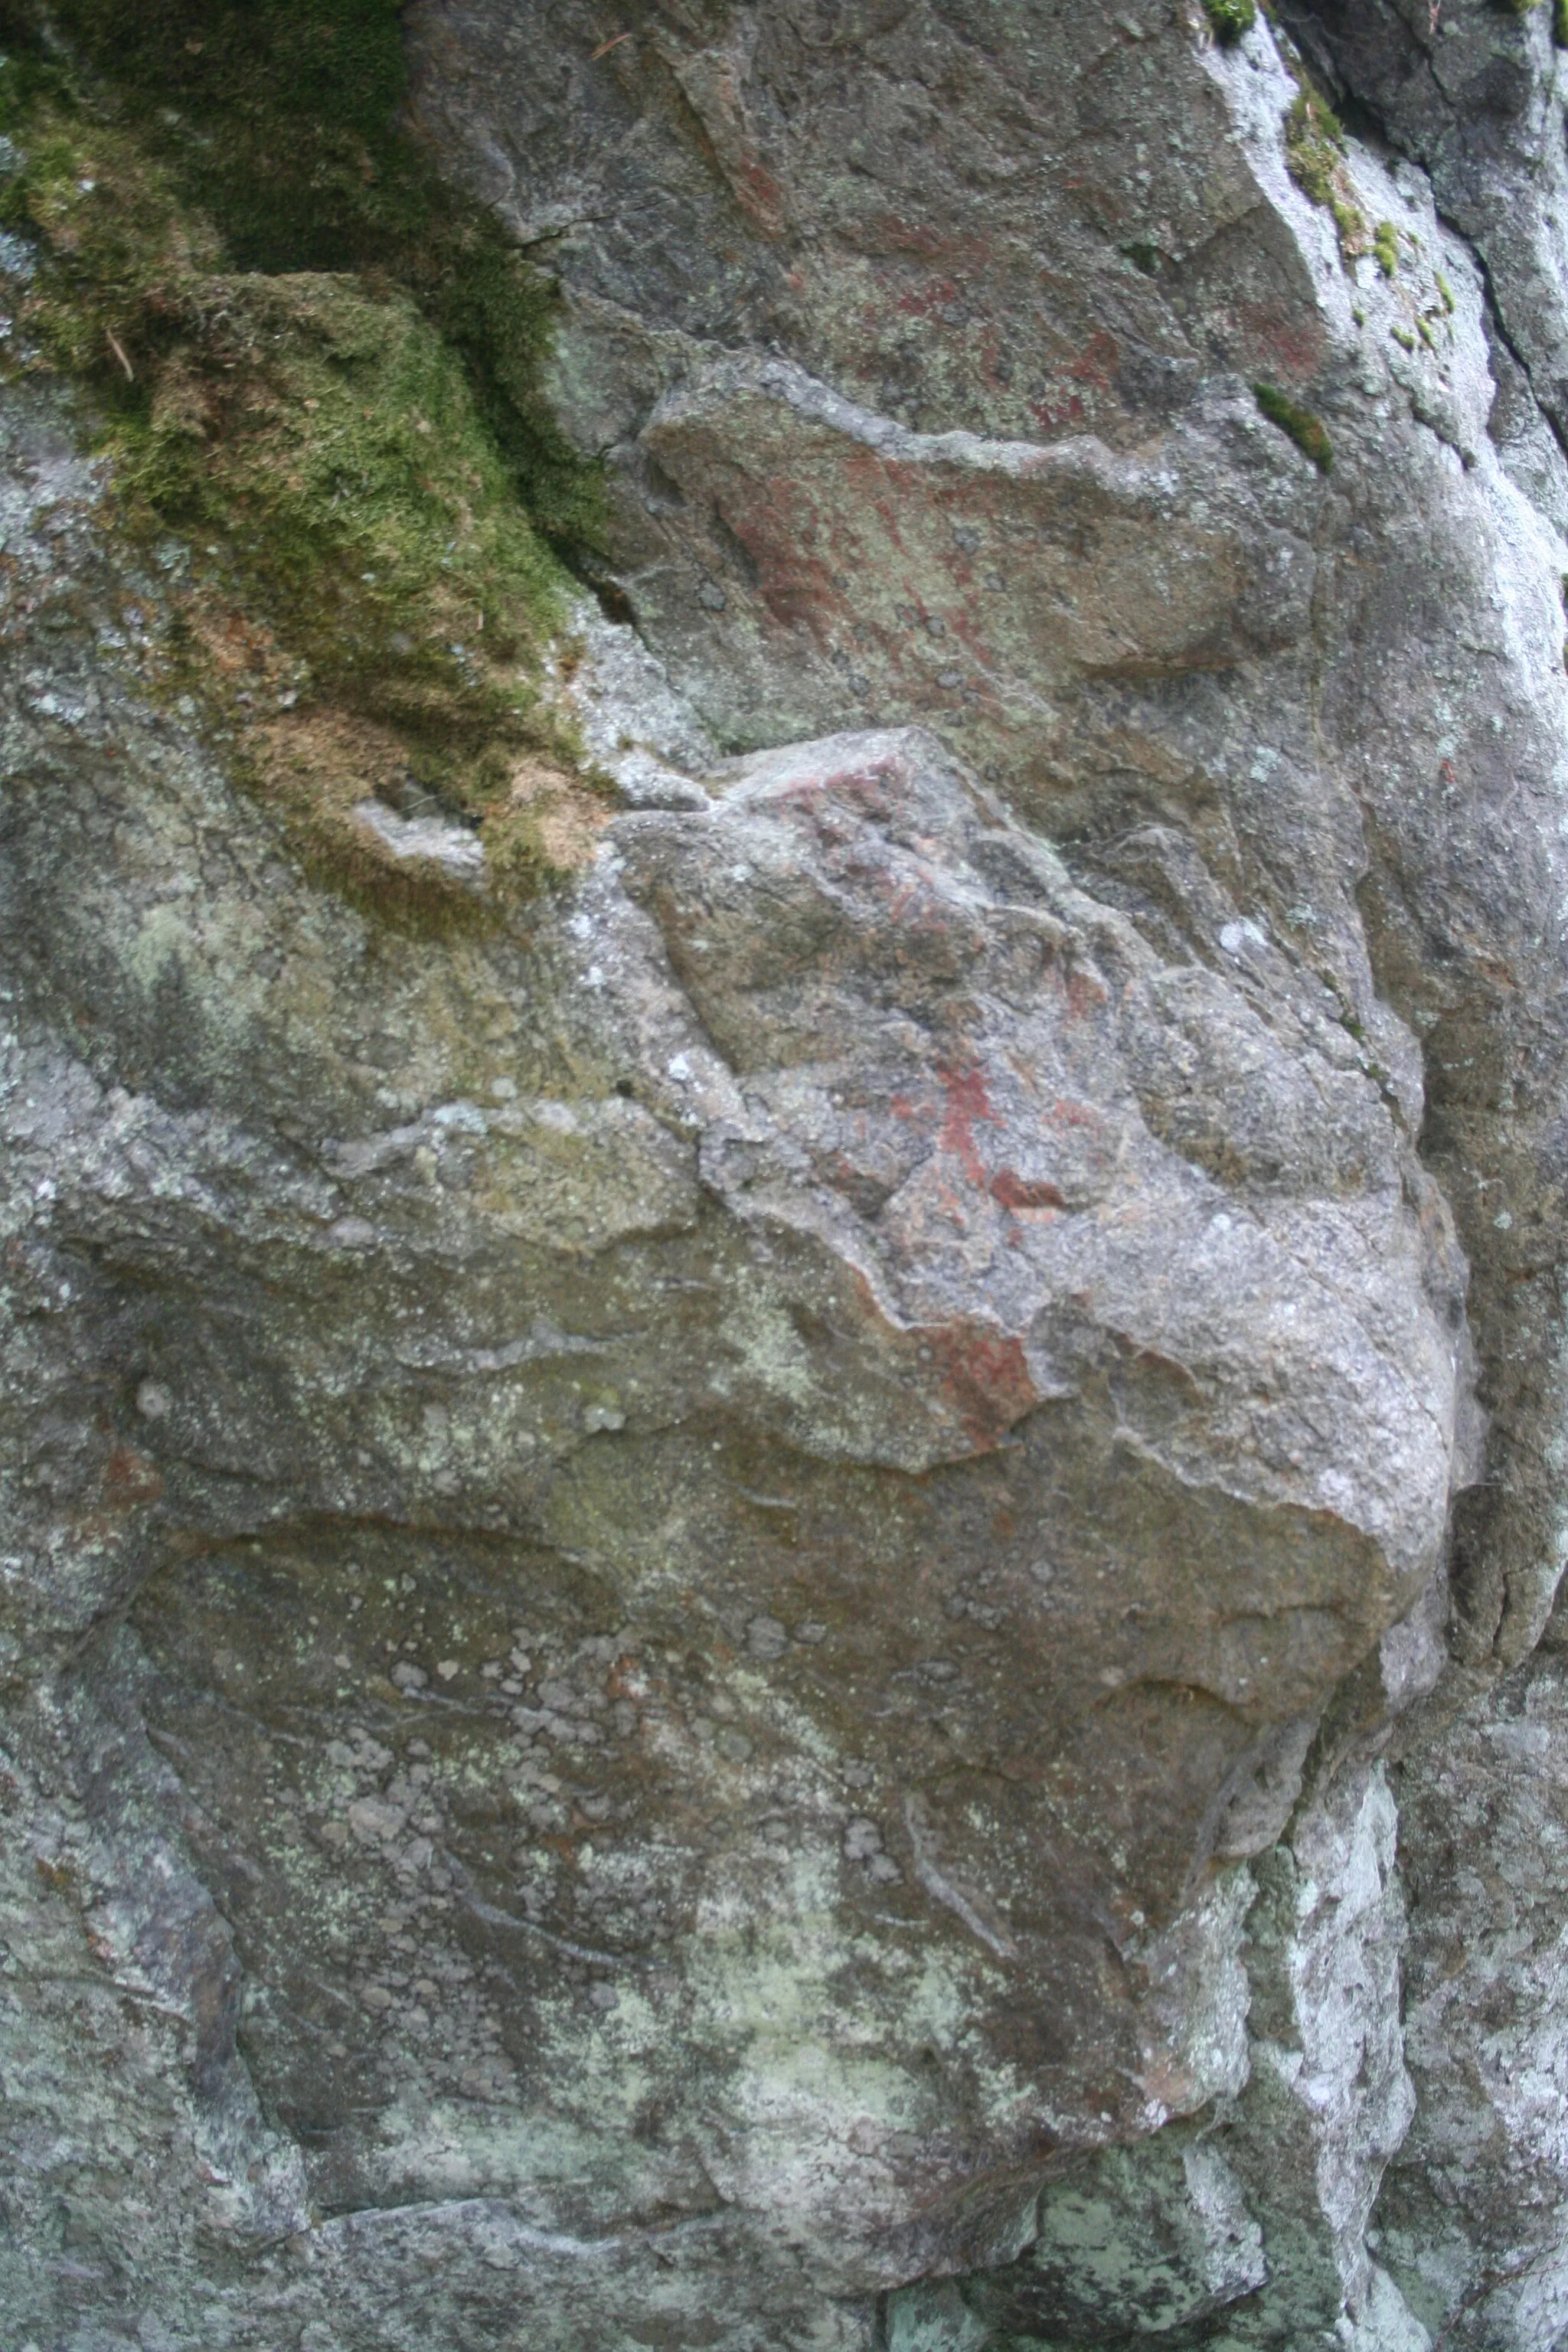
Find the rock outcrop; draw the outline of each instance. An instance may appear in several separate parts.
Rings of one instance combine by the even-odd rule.
[[[547,893],[502,888],[494,820],[400,781],[395,740],[311,719],[309,679],[274,694],[295,770],[442,919],[347,887],[161,656],[209,592],[198,547],[131,533],[71,391],[20,366],[0,386],[4,606],[4,2009],[5,2340],[55,2348],[708,2346],[711,2352],[1051,2352],[1071,2345],[1550,2352],[1568,2315],[1557,1585],[1567,1552],[1563,1444],[1563,838],[1568,837],[1563,110],[1551,10],[1295,5],[1222,45],[1202,8],[909,0],[658,1],[621,25],[578,0],[414,0],[410,132],[560,285],[550,400],[609,493],[595,580],[535,683],[616,810],[552,782]],[[324,278],[267,298],[288,321],[336,302]]]

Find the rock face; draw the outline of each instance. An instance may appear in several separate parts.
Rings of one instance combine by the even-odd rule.
[[[137,671],[185,558],[117,534],[69,401],[30,378],[0,386],[4,535],[5,1814],[2,2315],[19,2347],[684,2347],[727,2352],[1050,2352],[1070,2345],[1549,2348],[1568,2317],[1557,1582],[1563,1564],[1561,1324],[1565,772],[1563,133],[1549,11],[1300,7],[1222,49],[1197,7],[856,0],[651,6],[623,26],[575,0],[414,0],[415,130],[562,281],[556,412],[608,471],[613,575],[557,666],[557,692],[624,802],[582,880],[493,925],[430,935],[375,920],[302,868],[211,735]],[[391,852],[483,877],[476,837],[366,798]],[[1339,146],[1302,96],[1308,64],[1363,132]]]

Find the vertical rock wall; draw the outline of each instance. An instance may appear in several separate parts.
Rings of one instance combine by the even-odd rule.
[[[153,657],[202,589],[186,545],[128,538],[69,398],[24,372],[0,388],[5,462],[5,2324],[45,2347],[707,2346],[716,2352],[1050,2352],[1069,2346],[1550,2347],[1561,2331],[1554,1596],[1563,1560],[1560,1301],[1567,480],[1556,435],[1562,113],[1549,10],[1297,8],[1223,47],[1198,6],[914,0],[659,1],[615,19],[582,0],[414,0],[412,128],[561,286],[552,400],[610,489],[605,576],[537,681],[621,800],[577,882],[520,906],[473,835],[367,772],[363,809],[385,853],[459,871],[485,919],[424,929],[352,901],[310,864]]]

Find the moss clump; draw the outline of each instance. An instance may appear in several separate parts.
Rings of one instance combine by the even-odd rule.
[[[1205,12],[1216,41],[1223,47],[1235,47],[1254,26],[1257,20],[1256,0],[1205,0]]]
[[[1456,300],[1448,281],[1443,272],[1436,272],[1435,281],[1445,313],[1451,318],[1456,312]]]
[[[1330,210],[1335,222],[1342,261],[1348,264],[1368,250],[1368,225],[1344,166],[1345,136],[1331,108],[1310,84],[1302,82],[1285,119],[1285,158],[1291,175],[1310,201]]]
[[[487,423],[537,524],[574,556],[592,552],[601,525],[595,476],[566,444],[540,394],[538,377],[552,329],[555,301],[549,282],[527,265],[487,211],[444,185],[397,121],[407,86],[398,0],[0,0],[0,43],[23,61],[62,57],[99,111],[135,135],[142,153],[163,167],[183,203],[213,223],[233,269],[274,274],[302,270],[384,275],[408,293],[463,358]]]
[[[1346,151],[1342,130],[1332,111],[1315,89],[1303,86],[1300,89],[1286,116],[1285,141],[1288,165],[1292,176],[1312,202],[1326,206],[1332,201],[1336,181]]]
[[[1382,274],[1388,278],[1394,278],[1398,268],[1398,233],[1394,224],[1385,219],[1378,224],[1372,240],[1373,250]]]
[[[416,725],[426,711],[466,731],[500,723],[534,698],[511,677],[536,635],[562,618],[561,573],[518,505],[458,360],[405,295],[343,277],[307,274],[273,278],[210,274],[164,289],[156,326],[176,330],[162,352],[146,352],[145,321],[123,321],[123,349],[151,379],[143,413],[122,417],[116,433],[120,492],[195,538],[218,537],[226,566],[302,646],[317,682]]]
[[[90,388],[122,527],[153,538],[174,530],[190,543],[195,562],[173,668],[237,735],[242,761],[279,803],[301,849],[344,880],[406,912],[422,893],[455,911],[475,912],[474,894],[435,862],[401,860],[353,813],[374,797],[479,826],[491,873],[515,891],[551,877],[550,841],[584,841],[584,827],[542,821],[550,799],[583,797],[569,742],[538,695],[541,650],[564,617],[566,581],[542,531],[586,510],[569,468],[543,496],[523,457],[527,430],[500,431],[496,337],[488,375],[438,324],[442,289],[405,283],[385,268],[240,271],[218,220],[239,206],[241,183],[221,188],[217,220],[193,199],[182,161],[163,152],[133,109],[85,96],[61,71],[26,51],[0,64],[0,121],[18,161],[0,187],[0,222],[27,236],[37,266],[9,299],[28,363],[64,371]],[[516,277],[514,364],[527,370],[538,298],[521,260],[501,255]],[[251,210],[285,246],[292,196]]]
[[[1286,434],[1325,477],[1331,471],[1333,460],[1331,441],[1322,421],[1313,413],[1298,404],[1278,387],[1259,383],[1253,387],[1258,406],[1262,415]]]
[[[1555,45],[1562,47],[1568,47],[1568,0],[1553,0],[1552,33]]]
[[[1338,192],[1331,201],[1331,207],[1338,233],[1342,259],[1348,263],[1359,257],[1367,249],[1365,215],[1352,197]]]
[[[1415,333],[1410,330],[1399,324],[1394,324],[1389,331],[1392,338],[1408,352],[1415,352],[1416,339]]]

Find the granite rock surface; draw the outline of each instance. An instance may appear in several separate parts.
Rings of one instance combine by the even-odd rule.
[[[488,926],[425,932],[381,922],[300,865],[210,730],[144,664],[189,557],[118,536],[72,401],[34,378],[0,386],[5,1444],[0,2313],[18,2347],[981,2352],[1143,2345],[1550,2352],[1568,2318],[1560,1778],[1565,856],[1563,121],[1550,9],[1295,5],[1222,47],[1200,7],[974,0],[658,0],[622,24],[580,0],[413,0],[414,130],[562,287],[552,398],[611,487],[609,546],[552,686],[622,803],[581,879]],[[379,837],[485,886],[478,842],[369,796]],[[1302,161],[1309,74],[1351,126]]]

